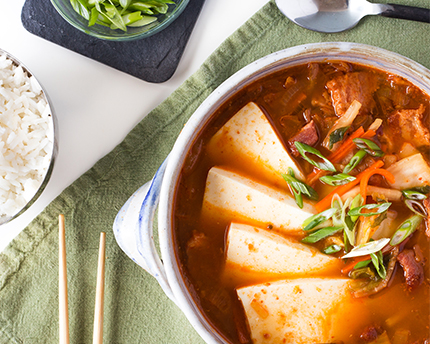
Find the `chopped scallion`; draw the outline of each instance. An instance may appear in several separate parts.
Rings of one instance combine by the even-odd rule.
[[[351,246],[355,245],[355,235],[356,219],[355,219],[347,214],[347,210],[351,205],[355,198],[352,201],[349,197],[345,202],[342,208],[341,216],[341,220],[343,224],[344,228],[345,246],[348,247],[348,242]]]
[[[382,202],[384,203],[369,204],[353,208],[349,210],[348,215],[353,216],[362,216],[369,217],[375,215],[381,214],[388,210],[392,203],[388,202]],[[362,209],[370,210],[374,209],[378,209],[376,211],[364,213],[361,212]]]
[[[313,229],[322,223],[330,219],[337,210],[333,208],[330,208],[318,214],[316,214],[306,219],[303,223],[303,229],[304,231],[308,231]]]
[[[168,10],[168,4],[176,5],[174,1],[168,0],[81,0],[70,0],[71,5],[76,12],[88,21],[88,26],[92,26],[96,24],[107,26],[114,30],[119,29],[123,31],[127,31],[127,27],[131,27],[144,26],[157,21],[157,14],[166,14]]]
[[[358,148],[362,149],[368,153],[369,154],[375,157],[380,157],[384,155],[384,154],[380,147],[374,142],[368,139],[360,138],[356,138],[352,140],[357,146]]]
[[[329,185],[333,186],[337,186],[346,184],[356,179],[357,178],[344,173],[340,173],[330,176],[324,176],[320,178],[321,181]]]
[[[326,227],[317,230],[314,232],[310,234],[301,240],[304,243],[315,243],[342,230],[344,228],[342,227]]]
[[[413,215],[413,216],[404,221],[398,228],[391,238],[390,245],[393,246],[399,245],[401,243],[416,230],[421,223],[423,219],[423,217],[419,215]]]
[[[336,172],[336,169],[333,164],[316,149],[310,146],[300,142],[297,141],[294,143],[298,151],[306,161],[322,170],[330,171],[332,172]],[[322,162],[313,160],[308,157],[306,153],[312,154],[323,160]]]
[[[387,274],[386,271],[383,261],[383,256],[381,251],[378,251],[378,252],[370,254],[372,263],[374,266],[378,274],[381,279],[385,279]]]
[[[293,169],[289,167],[288,174],[281,174],[284,179],[290,187],[292,192],[294,195],[296,203],[300,208],[303,208],[303,203],[302,194],[306,195],[309,199],[314,200],[318,200],[319,197],[316,191],[311,187],[296,178]]]
[[[407,199],[414,200],[423,200],[427,198],[426,194],[420,192],[412,189],[408,189],[410,190],[402,190],[402,192],[403,196]]]
[[[406,199],[405,202],[406,206],[414,213],[423,217],[427,217],[428,215],[426,210],[424,206],[419,202],[415,200],[410,199]]]
[[[335,194],[332,199],[331,208],[337,209],[336,210],[332,217],[334,227],[335,226],[343,226],[342,217],[342,211],[343,203],[339,195],[337,194]]]
[[[354,267],[354,269],[357,269],[362,268],[368,266],[371,261],[372,260],[363,260],[365,261],[361,261],[357,263]]]
[[[366,151],[361,149],[353,156],[349,162],[345,167],[343,171],[343,173],[350,173],[361,161],[367,154],[367,152]]]
[[[334,244],[329,246],[325,248],[324,247],[323,253],[327,254],[331,254],[339,252],[342,248],[340,245]]]
[[[363,198],[360,193],[356,195],[350,203],[349,206],[350,210],[351,209],[362,206],[364,202]],[[355,223],[359,217],[360,216],[351,216],[351,220]]]

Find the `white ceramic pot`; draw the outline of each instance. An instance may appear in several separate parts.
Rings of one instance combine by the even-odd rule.
[[[193,142],[218,107],[239,89],[259,78],[275,71],[300,64],[330,60],[341,60],[366,65],[404,77],[428,94],[430,94],[430,71],[419,64],[398,54],[367,45],[341,42],[335,43],[320,43],[297,46],[273,53],[250,64],[233,75],[217,88],[200,106],[188,121],[178,138],[169,156],[161,166],[152,180],[143,186],[133,194],[118,214],[113,227],[115,236],[119,245],[130,258],[155,277],[168,297],[179,306],[195,329],[207,343],[227,343],[223,336],[208,323],[193,300],[182,278],[177,258],[175,254],[172,224],[174,195],[180,172],[186,156]],[[153,228],[154,215],[158,205],[158,229],[162,262],[158,255],[153,239]]]

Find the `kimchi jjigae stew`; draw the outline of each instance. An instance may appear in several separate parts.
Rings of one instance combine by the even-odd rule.
[[[410,344],[429,343],[429,320],[430,155],[430,97],[403,78],[370,67],[338,61],[332,61],[294,66],[264,77],[244,87],[221,106],[193,144],[183,165],[176,193],[173,219],[177,251],[182,273],[192,296],[206,318],[229,343],[356,343]]]

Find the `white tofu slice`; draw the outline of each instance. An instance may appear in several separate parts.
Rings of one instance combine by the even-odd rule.
[[[266,174],[271,175],[272,179],[279,180],[281,173],[288,173],[288,168],[291,167],[295,173],[296,177],[301,180],[305,179],[301,170],[285,148],[266,116],[258,106],[251,101],[240,110],[213,136],[208,145],[208,151],[210,155],[219,161],[224,157],[229,156],[240,162],[245,168],[249,165],[257,167],[261,171]]]
[[[304,205],[302,209],[297,206],[293,197],[288,194],[259,183],[236,173],[217,167],[212,167],[209,172],[207,178],[203,203],[203,214],[224,214],[238,215],[258,222],[264,224],[271,224],[280,230],[287,233],[297,233],[302,231],[302,224],[305,219],[317,213],[315,207],[304,199]]]
[[[411,156],[401,159],[386,169],[393,174],[395,178],[395,183],[391,184],[392,187],[398,189],[402,190],[419,186],[426,185],[430,185],[430,167],[421,154],[418,153]]]
[[[358,313],[358,308],[352,313],[350,307],[354,301],[349,290],[353,282],[349,279],[337,279],[305,278],[301,279],[284,280],[245,287],[238,289],[237,294],[243,305],[250,329],[252,339],[254,344],[283,343],[305,344],[320,343],[331,343],[337,340],[346,340],[342,336],[342,326],[350,329],[360,322],[358,318],[365,315]],[[351,322],[345,322],[350,317]]]
[[[289,239],[265,229],[261,229],[253,226],[232,222],[229,227],[227,238],[226,261],[228,266],[238,267],[242,270],[273,274],[287,274],[287,277],[309,275],[317,273],[327,273],[335,270],[340,271],[341,267],[340,260],[321,253],[321,252],[311,246],[305,245],[295,240]]]

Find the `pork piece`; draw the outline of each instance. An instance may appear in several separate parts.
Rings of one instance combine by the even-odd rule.
[[[422,103],[418,109],[407,109],[397,110],[390,114],[387,120],[390,132],[393,138],[401,137],[412,144],[417,147],[426,147],[430,146],[430,135],[429,130],[423,122],[423,119],[426,109]]]
[[[313,120],[307,124],[295,135],[288,141],[288,145],[292,154],[297,158],[300,154],[297,149],[294,143],[297,141],[308,145],[311,146],[315,145],[318,141],[319,138],[317,128]]]
[[[430,199],[428,198],[427,198],[423,201],[423,205],[427,213],[427,216],[425,220],[426,230],[425,228],[425,233],[430,239]]]
[[[318,93],[314,95],[311,101],[311,105],[315,108],[317,108],[322,112],[323,116],[324,117],[331,116],[335,116],[335,112],[333,106],[331,96],[327,90],[325,90],[321,93]]]
[[[404,274],[409,290],[411,291],[417,287],[423,282],[424,278],[424,273],[422,265],[415,260],[415,255],[413,249],[407,249],[398,254],[397,259],[404,270]]]
[[[204,233],[199,232],[195,230],[194,230],[190,239],[187,243],[187,250],[194,249],[203,249],[207,248],[210,244],[209,240]]]
[[[338,117],[341,117],[347,110],[353,101],[356,100],[362,104],[362,108],[361,111],[365,113],[374,105],[373,94],[376,90],[378,88],[377,79],[374,75],[366,72],[352,72],[335,78],[327,82],[326,86],[331,95],[334,108]]]
[[[367,326],[363,331],[361,335],[360,334],[360,339],[361,339],[365,342],[371,342],[376,340],[379,334],[383,333],[383,331],[381,327],[379,326]]]

